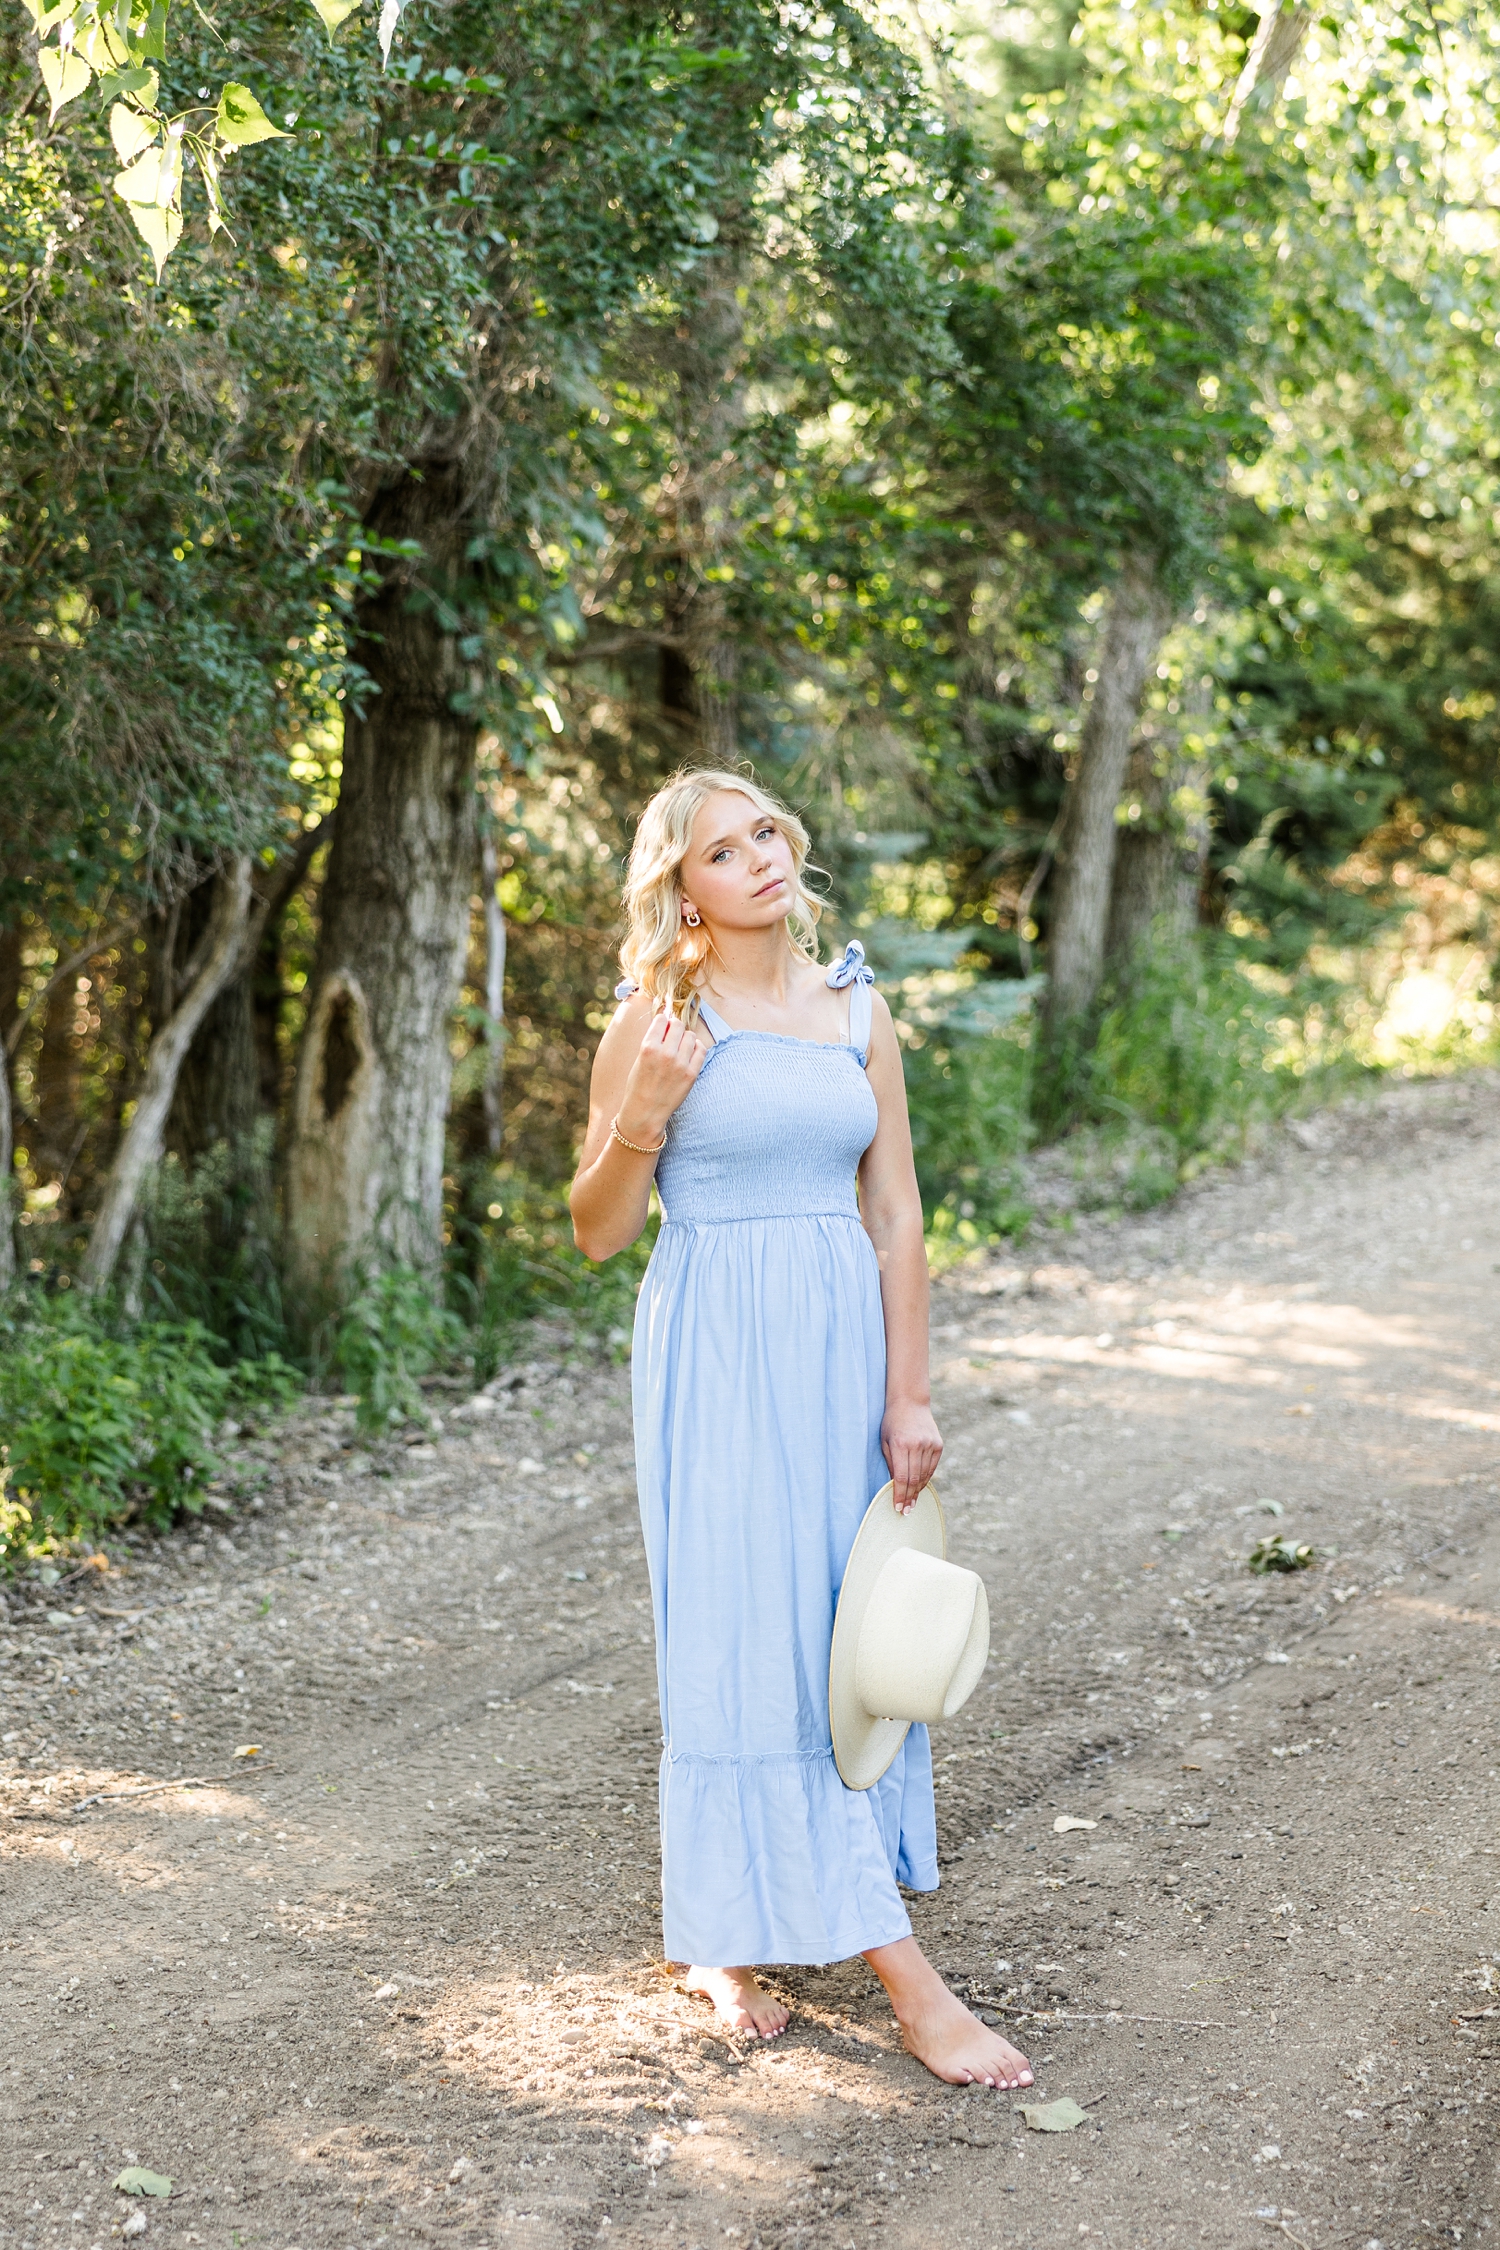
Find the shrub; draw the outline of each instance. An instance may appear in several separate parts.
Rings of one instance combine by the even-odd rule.
[[[1129,978],[1109,994],[1086,1070],[1085,1104],[1096,1120],[1128,1119],[1167,1135],[1181,1158],[1237,1153],[1257,1125],[1298,1098],[1300,1078],[1281,1058],[1286,998],[1258,990],[1231,958],[1203,941],[1150,947]]]
[[[214,1426],[231,1407],[283,1404],[301,1385],[294,1371],[278,1358],[223,1366],[210,1333],[195,1322],[149,1321],[115,1333],[106,1313],[65,1297],[39,1302],[15,1299],[0,1334],[0,1410],[13,1495],[5,1508],[26,1510],[29,1522],[4,1521],[0,1551],[11,1566],[25,1553],[100,1534],[109,1526],[136,1519],[164,1527],[180,1510],[199,1511],[204,1487],[218,1466],[213,1447]]]
[[[480,1189],[470,1183],[470,1215],[455,1221],[449,1284],[450,1300],[466,1326],[477,1380],[486,1381],[501,1365],[513,1331],[521,1321],[540,1315],[564,1316],[576,1331],[601,1343],[622,1344],[632,1325],[635,1298],[658,1227],[654,1214],[637,1243],[601,1265],[590,1262],[574,1246],[565,1183],[544,1186],[512,1171],[484,1168],[482,1193],[501,1207],[492,1214],[489,1201],[479,1202]]]
[[[424,1417],[419,1380],[435,1368],[467,1355],[467,1339],[462,1322],[438,1300],[430,1276],[408,1265],[393,1263],[367,1271],[337,1322],[332,1358],[349,1389],[358,1396],[358,1426],[368,1434],[381,1434],[403,1420]]]

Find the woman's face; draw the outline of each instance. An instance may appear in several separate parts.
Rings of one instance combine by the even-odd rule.
[[[739,792],[723,791],[706,800],[697,817],[681,870],[682,896],[711,928],[751,931],[783,922],[792,906],[795,892],[794,861],[790,844],[774,821]]]

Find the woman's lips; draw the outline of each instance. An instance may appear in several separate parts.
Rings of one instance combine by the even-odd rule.
[[[772,892],[785,886],[785,878],[778,876],[759,889],[754,895],[758,897],[768,895]]]

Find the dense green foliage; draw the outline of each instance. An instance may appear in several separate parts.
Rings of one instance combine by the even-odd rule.
[[[1374,1068],[1483,1047],[1500,880],[1495,213],[1500,17],[1442,9],[1422,28],[1377,7],[1311,23],[1291,80],[1235,100],[1256,17],[1172,0],[1015,16],[957,5],[923,34],[862,7],[464,4],[406,10],[384,65],[374,27],[330,9],[241,8],[218,45],[197,19],[126,16],[156,84],[83,90],[45,119],[32,29],[12,10],[0,51],[0,256],[9,310],[0,351],[0,1028],[11,1050],[21,1308],[3,1353],[12,1490],[57,1537],[201,1490],[215,1423],[252,1362],[357,1389],[369,1431],[422,1411],[423,1383],[453,1367],[487,1380],[522,1318],[551,1313],[618,1349],[644,1249],[597,1272],[571,1248],[562,1196],[613,982],[620,858],[650,788],[682,759],[746,757],[805,811],[828,884],[830,940],[862,933],[903,1031],[920,1182],[937,1251],[956,1255],[1069,1202],[1137,1206],[1247,1143],[1277,1111]],[[394,572],[438,627],[479,741],[479,782],[507,928],[503,1142],[497,1148],[482,914],[454,1020],[443,1302],[371,1247],[338,1309],[288,1307],[278,1229],[326,853],[300,861],[246,975],[240,1016],[207,1025],[110,1312],[75,1312],[66,1283],[197,941],[208,875],[246,851],[261,883],[341,791],[343,712],[372,706],[370,604]],[[1093,708],[1111,594],[1127,565],[1148,573],[1166,617],[1118,803],[1119,865],[1166,867],[1150,941],[1115,930],[1093,1014],[1049,1048],[1033,1021],[1057,895],[1058,824]],[[233,156],[227,225],[164,244],[115,191],[109,103],[187,119],[214,164],[217,89],[230,67],[277,130]],[[390,495],[459,459],[465,536],[451,569],[387,530]],[[205,1124],[192,1105],[232,1061],[237,1091]]]
[[[283,1407],[301,1389],[298,1374],[275,1355],[225,1365],[213,1335],[193,1322],[147,1321],[116,1327],[63,1301],[17,1310],[7,1324],[0,1353],[0,1421],[5,1429],[9,1494],[0,1507],[0,1562],[43,1554],[73,1539],[95,1539],[112,1524],[135,1519],[161,1529],[179,1512],[199,1513],[218,1463],[215,1449],[217,1426],[232,1412],[242,1415]]]

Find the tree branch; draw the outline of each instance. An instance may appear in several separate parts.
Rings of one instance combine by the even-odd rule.
[[[95,1295],[109,1284],[136,1214],[144,1180],[159,1161],[166,1124],[181,1068],[203,1016],[241,962],[250,925],[251,861],[242,855],[217,880],[218,893],[203,944],[201,964],[179,1004],[151,1040],[142,1090],[119,1147],[79,1273],[79,1286],[85,1295]]]

